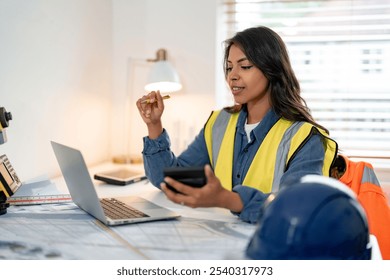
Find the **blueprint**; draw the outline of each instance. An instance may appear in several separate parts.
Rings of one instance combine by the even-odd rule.
[[[251,235],[253,234],[254,226],[241,222],[233,223],[222,221],[203,220],[190,218],[181,218],[177,220],[164,221],[113,228],[113,230],[119,234],[131,244],[136,244],[137,249],[150,259],[178,259],[182,260],[189,259],[229,259],[244,251]]]
[[[71,202],[66,204],[51,204],[20,206],[9,206],[7,214],[0,216],[0,259],[139,259],[140,256],[127,248],[98,222],[92,217],[81,210]]]
[[[113,227],[107,227],[80,209],[74,203],[64,203],[62,204],[51,204],[20,206],[9,206],[7,214],[0,216],[0,259],[86,259],[90,260],[103,259],[231,259],[244,252],[250,237],[255,230],[255,226],[237,220],[231,221],[221,221],[183,217],[176,220],[159,221],[129,225],[124,225]]]

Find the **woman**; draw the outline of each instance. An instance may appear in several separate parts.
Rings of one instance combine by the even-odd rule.
[[[269,28],[260,26],[239,32],[232,38],[226,41],[224,64],[225,77],[234,98],[236,106],[213,112],[203,128],[195,139],[181,155],[176,156],[171,152],[168,134],[163,128],[161,118],[165,105],[159,92],[152,92],[137,101],[137,107],[148,129],[148,137],[144,137],[144,148],[143,152],[146,175],[154,185],[160,186],[170,200],[192,207],[222,207],[228,209],[245,221],[255,223],[262,205],[271,192],[276,192],[282,187],[287,186],[307,174],[317,174],[329,176],[331,165],[337,153],[337,144],[326,136],[328,131],[314,121],[305,102],[300,95],[299,83],[291,67],[286,47],[281,38]],[[205,165],[207,184],[199,189],[184,185],[170,178],[163,178],[162,168],[173,166],[201,166]],[[164,180],[178,191],[174,192],[167,188]],[[141,102],[148,98],[152,100],[148,103]]]

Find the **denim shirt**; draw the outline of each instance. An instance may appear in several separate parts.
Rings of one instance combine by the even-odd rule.
[[[245,176],[256,153],[268,132],[280,117],[271,109],[265,116],[258,126],[253,129],[251,133],[251,140],[248,144],[247,136],[244,128],[247,117],[247,112],[244,106],[237,121],[234,149],[233,174],[232,182],[233,187],[232,191],[238,193],[243,203],[243,210],[239,213],[233,213],[245,222],[256,223],[263,204],[269,195],[262,192],[251,187],[242,185]],[[170,149],[171,145],[169,135],[165,129],[157,139],[152,140],[147,137],[143,138],[144,144],[143,155],[145,172],[147,177],[153,185],[159,188],[160,183],[163,182],[163,168],[174,166],[202,166],[206,164],[211,164],[209,158],[204,135],[204,127],[188,147],[179,156],[175,156]],[[313,134],[296,155],[291,162],[288,169],[283,175],[280,182],[280,188],[290,185],[306,174],[315,174],[322,175],[322,169],[325,152],[322,141],[322,136]]]

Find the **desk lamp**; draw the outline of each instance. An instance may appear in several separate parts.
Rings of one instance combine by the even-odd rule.
[[[167,60],[167,51],[164,49],[159,49],[156,54],[156,59],[149,59],[146,61],[152,62],[156,62],[150,72],[147,83],[145,86],[145,89],[147,92],[160,90],[161,93],[168,92],[172,92],[179,91],[182,87],[178,74],[172,66]]]

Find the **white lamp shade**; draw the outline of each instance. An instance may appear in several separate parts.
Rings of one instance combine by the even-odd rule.
[[[163,93],[166,92],[170,92],[179,91],[182,87],[179,77],[177,73],[169,62],[165,60],[161,60],[154,63],[154,64],[149,75],[148,81],[144,89],[149,92],[158,90]]]

